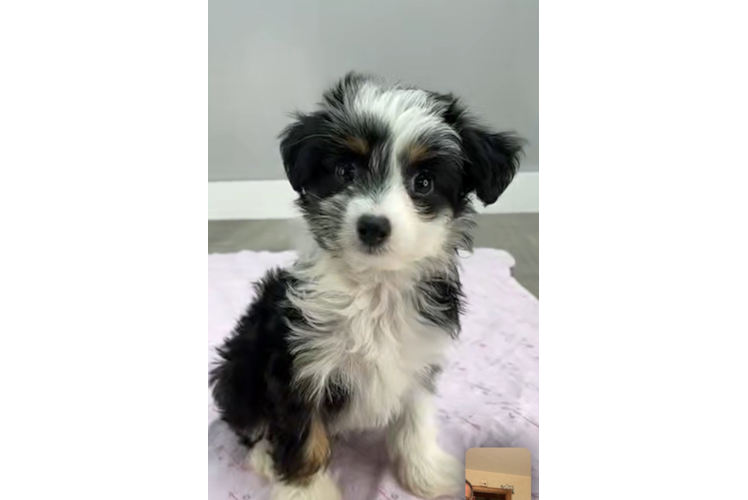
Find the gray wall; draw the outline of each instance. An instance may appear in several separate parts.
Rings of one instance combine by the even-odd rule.
[[[322,90],[349,70],[370,72],[437,91],[457,93],[488,125],[521,133],[530,143],[522,168],[526,171],[538,170],[538,0],[379,0],[366,2],[350,0],[209,0],[209,181],[284,179],[276,136],[289,121],[288,113],[294,110],[310,110],[320,99]]]

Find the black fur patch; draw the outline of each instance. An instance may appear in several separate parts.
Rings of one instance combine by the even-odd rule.
[[[463,167],[455,158],[448,156],[439,156],[438,154],[433,157],[420,161],[416,164],[410,164],[404,161],[401,168],[402,172],[409,194],[420,214],[429,217],[434,217],[447,208],[451,209],[455,217],[462,215],[469,203],[468,193],[462,189],[463,179]],[[434,184],[434,188],[432,192],[424,196],[416,194],[413,190],[414,179],[421,173],[427,173]]]
[[[423,385],[428,391],[432,393],[436,393],[436,380],[439,375],[442,371],[442,367],[435,365],[429,365],[428,369],[423,378]]]
[[[344,409],[350,398],[349,390],[343,384],[336,382],[332,382],[328,385],[322,409],[324,415],[329,419],[337,414]]]
[[[283,480],[292,481],[310,473],[305,462],[305,447],[310,431],[313,415],[322,414],[330,417],[345,407],[348,394],[335,388],[329,392],[332,396],[323,408],[316,408],[293,387],[293,356],[290,352],[288,343],[289,325],[303,321],[301,314],[286,302],[286,289],[295,281],[285,270],[272,270],[256,285],[257,298],[239,321],[232,334],[218,350],[220,360],[211,371],[209,378],[214,400],[221,416],[246,444],[252,445],[264,434],[271,444],[276,471]]]
[[[460,315],[463,311],[463,303],[464,297],[459,279],[453,279],[446,276],[442,278],[434,278],[419,282],[418,287],[424,298],[418,312],[425,320],[450,332],[454,338],[458,337],[461,328],[460,321]]]

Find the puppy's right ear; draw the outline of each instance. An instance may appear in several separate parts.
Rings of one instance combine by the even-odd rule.
[[[318,163],[318,158],[321,152],[321,139],[324,135],[324,129],[329,120],[323,111],[311,114],[298,114],[294,117],[297,119],[280,134],[280,150],[285,170],[290,183],[295,191],[301,192],[311,178]]]
[[[466,193],[473,192],[486,205],[494,203],[511,182],[519,168],[520,158],[526,141],[511,132],[495,133],[480,125],[468,115],[463,105],[451,94],[437,94],[436,98],[445,104],[444,119],[459,135],[466,161],[464,167],[464,189]]]

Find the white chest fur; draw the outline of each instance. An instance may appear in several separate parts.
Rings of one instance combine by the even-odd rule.
[[[342,385],[349,391],[350,397],[343,412],[338,416],[333,432],[384,426],[401,411],[403,402],[415,385],[422,383],[433,365],[440,365],[447,345],[450,339],[449,334],[423,321],[417,311],[413,283],[404,279],[388,279],[359,283],[344,281],[338,275],[316,275],[317,281],[291,292],[291,300],[302,312],[309,326],[294,329],[297,381],[316,398],[323,398],[331,382]]]

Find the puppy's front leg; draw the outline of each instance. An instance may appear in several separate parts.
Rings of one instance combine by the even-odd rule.
[[[433,402],[433,395],[423,390],[419,390],[413,396],[400,416],[389,426],[387,440],[389,455],[394,464],[396,476],[403,486],[415,495],[425,498],[434,498],[445,495],[459,496],[464,483],[464,465],[455,458],[442,450],[437,443],[437,429],[435,423],[435,410]]]

